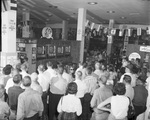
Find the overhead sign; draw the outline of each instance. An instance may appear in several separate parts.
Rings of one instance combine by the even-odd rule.
[[[48,39],[52,38],[53,40],[52,33],[52,29],[49,27],[44,27],[42,31],[42,37],[44,37]]]
[[[150,52],[150,46],[140,46],[140,51],[145,52]]]
[[[136,59],[137,58],[141,59],[141,57],[138,53],[134,52],[135,53],[131,53],[129,56],[129,61],[133,60],[131,59]]]

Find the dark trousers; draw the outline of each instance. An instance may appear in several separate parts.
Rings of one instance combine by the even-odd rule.
[[[90,119],[92,115],[92,110],[90,106],[90,102],[92,98],[92,94],[91,96],[90,93],[86,93],[86,94],[84,95],[83,104],[82,108],[83,106],[82,111],[83,109],[82,114],[82,120],[90,120]]]
[[[147,108],[146,106],[139,106],[133,105],[135,110],[135,115],[133,119],[131,120],[136,120],[137,116],[145,112]]]
[[[60,98],[64,95],[54,94],[50,92],[49,95],[49,120],[53,120],[54,116],[56,116],[57,117],[59,113],[57,112],[57,108]]]
[[[43,92],[42,96],[43,106],[44,104],[43,117],[46,116],[44,115],[48,116],[48,110],[47,97],[47,92]]]
[[[38,113],[33,116],[29,118],[25,118],[22,120],[39,120],[39,114]]]

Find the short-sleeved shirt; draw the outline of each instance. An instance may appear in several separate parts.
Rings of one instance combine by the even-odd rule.
[[[10,109],[10,108],[6,102],[0,100],[0,118],[6,120],[4,119],[6,115],[4,114],[8,114]]]

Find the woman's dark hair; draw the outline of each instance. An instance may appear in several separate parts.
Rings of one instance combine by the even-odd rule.
[[[13,67],[12,66],[8,64],[9,65],[7,65],[3,68],[3,72],[5,75],[9,75],[10,74]]]
[[[71,82],[70,84],[69,82],[67,89],[66,94],[76,94],[77,92],[77,84],[75,82]]]
[[[114,90],[113,88],[115,94],[118,95],[124,95],[126,92],[126,88],[124,83],[118,83],[114,86]]]

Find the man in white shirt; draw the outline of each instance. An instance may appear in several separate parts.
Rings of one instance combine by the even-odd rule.
[[[132,86],[131,85],[131,77],[128,75],[124,75],[123,82],[125,83],[126,91],[125,96],[129,97],[131,101],[133,100],[134,96],[134,90]]]
[[[48,63],[47,61],[47,70],[43,73],[47,80],[48,79],[49,80],[49,84],[51,84],[51,80],[53,76],[54,78],[56,75],[56,71],[52,68],[56,67],[52,64],[53,63],[49,61]]]
[[[8,93],[8,89],[14,85],[13,78],[15,75],[19,74],[19,70],[17,69],[13,69],[11,73],[12,74],[12,78],[8,79],[8,80],[5,87],[6,91],[7,95]]]
[[[101,70],[100,69],[101,66],[99,62],[96,62],[95,65],[95,69],[94,73],[97,75],[98,75],[99,78],[105,73]]]
[[[48,107],[47,102],[47,98],[49,87],[49,80],[47,79],[46,78],[44,74],[43,74],[45,70],[45,69],[44,65],[40,64],[37,69],[38,73],[39,73],[38,76],[38,81],[41,86],[43,90],[42,99],[44,107],[43,115],[43,119],[47,118],[48,114]]]
[[[42,101],[41,96],[38,92],[34,90],[30,87],[31,85],[31,78],[29,76],[25,76],[23,80],[23,84],[25,88],[25,91],[19,95],[18,100],[17,115],[17,119],[15,120],[29,120],[33,119],[34,120],[38,120],[40,116],[41,117],[42,116],[43,106],[43,105]]]
[[[64,69],[64,71],[62,75],[63,78],[66,79],[67,83],[69,83],[73,81],[72,76],[67,72],[68,66],[65,66]]]
[[[41,97],[43,92],[43,91],[41,86],[39,84],[37,80],[38,80],[38,74],[34,72],[34,73],[31,74],[31,81],[32,79],[31,87],[32,89],[40,93]]]
[[[128,64],[125,68],[125,73],[121,76],[120,81],[121,82],[123,82],[123,79],[125,75],[129,75],[131,78],[131,86],[134,87],[136,86],[136,79],[137,79],[135,74],[132,74],[133,65],[132,64]]]
[[[23,79],[25,76],[31,76],[27,73],[28,69],[26,64],[22,64],[21,67],[21,71],[20,73],[22,76]]]
[[[77,85],[78,86],[78,90],[76,96],[81,99],[83,98],[87,88],[85,82],[82,81],[82,72],[81,71],[77,71],[75,81],[74,81]]]

